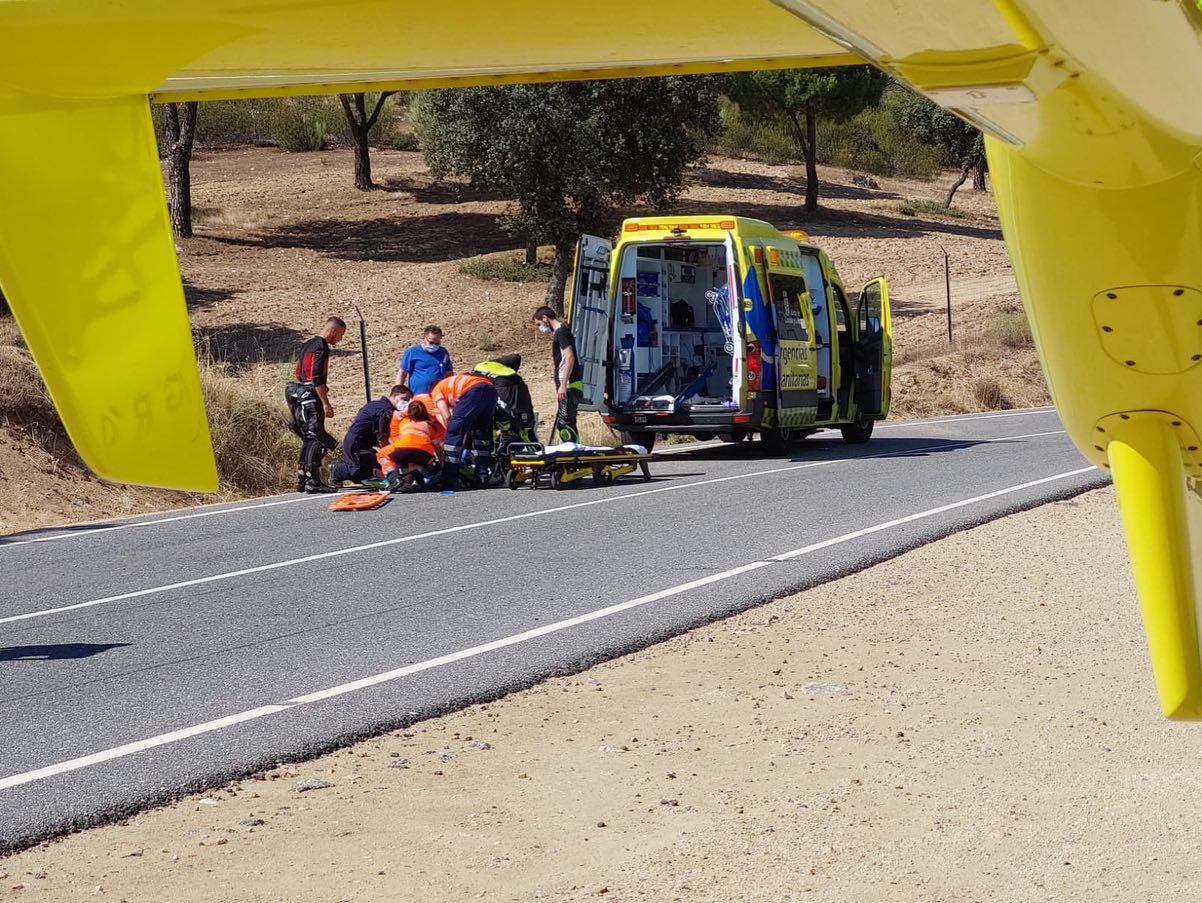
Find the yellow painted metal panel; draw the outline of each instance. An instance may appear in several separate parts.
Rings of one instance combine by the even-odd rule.
[[[148,103],[144,98],[130,97],[85,106],[45,104],[0,117],[0,283],[78,453],[95,472],[110,479],[197,490],[215,490],[217,480],[191,336],[167,215]]]
[[[775,64],[801,65],[808,58],[851,61],[846,50],[770,0],[612,0],[589,7],[543,0],[462,0],[437,8],[402,0],[131,0],[112,5],[88,0],[0,0],[0,33],[7,39],[0,60],[0,84],[16,91],[95,97],[118,93],[193,94],[198,91],[277,90],[290,85],[308,85],[313,93],[359,83],[402,85],[488,82],[551,73],[561,78],[591,72],[598,75],[649,74]]]

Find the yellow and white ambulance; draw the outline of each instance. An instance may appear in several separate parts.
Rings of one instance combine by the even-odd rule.
[[[595,410],[629,442],[651,447],[658,435],[674,433],[739,442],[758,432],[766,451],[782,453],[789,443],[824,427],[840,428],[847,443],[868,442],[875,422],[889,413],[892,346],[888,290],[883,276],[867,283],[856,298],[850,298],[829,257],[800,231],[783,232],[763,221],[737,216],[677,216],[625,220],[617,243],[590,235],[579,240],[569,292],[569,317],[583,369],[584,410]]]

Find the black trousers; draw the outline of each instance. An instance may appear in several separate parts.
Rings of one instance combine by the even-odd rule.
[[[332,465],[330,469],[330,480],[335,486],[344,481],[359,483],[374,477],[377,464],[376,455],[374,449],[356,449],[348,450],[344,449],[343,458]]]
[[[338,441],[325,430],[323,405],[312,384],[289,382],[284,389],[290,415],[290,429],[303,441],[298,462],[298,476],[303,474],[310,482],[321,483],[321,463],[325,454],[337,447]]]
[[[558,408],[551,435],[551,441],[560,443],[567,442],[579,442],[579,434],[577,426],[578,409],[583,397],[582,391],[575,389],[568,389],[565,399],[559,402]]]

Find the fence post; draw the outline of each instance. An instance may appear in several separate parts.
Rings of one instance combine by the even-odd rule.
[[[365,393],[367,402],[372,402],[372,394],[371,389],[367,339],[365,322],[361,312],[356,305],[355,309],[359,319],[359,323],[361,343],[361,352],[365,389]]]
[[[949,345],[953,343],[953,329],[950,278],[950,265],[948,252],[941,245],[940,247],[944,257],[947,328]]]

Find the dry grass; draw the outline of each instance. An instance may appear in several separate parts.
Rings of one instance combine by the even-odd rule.
[[[972,387],[973,396],[981,407],[986,410],[998,410],[1012,407],[1004,393],[1001,383],[995,377],[982,377],[975,380]]]
[[[990,319],[985,328],[986,337],[991,343],[1008,348],[1024,348],[1033,347],[1034,343],[1032,334],[1028,320],[1023,312],[1002,311],[996,314]]]
[[[202,387],[219,476],[223,488],[242,494],[262,494],[290,489],[300,442],[285,428],[281,403],[277,407],[264,400],[259,391],[245,385],[241,379],[233,377],[222,365],[202,361],[200,368]]]
[[[203,392],[223,493],[238,495],[256,495],[288,488],[299,444],[283,425],[282,404],[275,406],[264,400],[264,388],[247,379],[232,377],[224,366],[202,357],[200,371]],[[50,454],[60,458],[65,466],[82,468],[38,371],[12,320],[0,317],[0,424]]]

